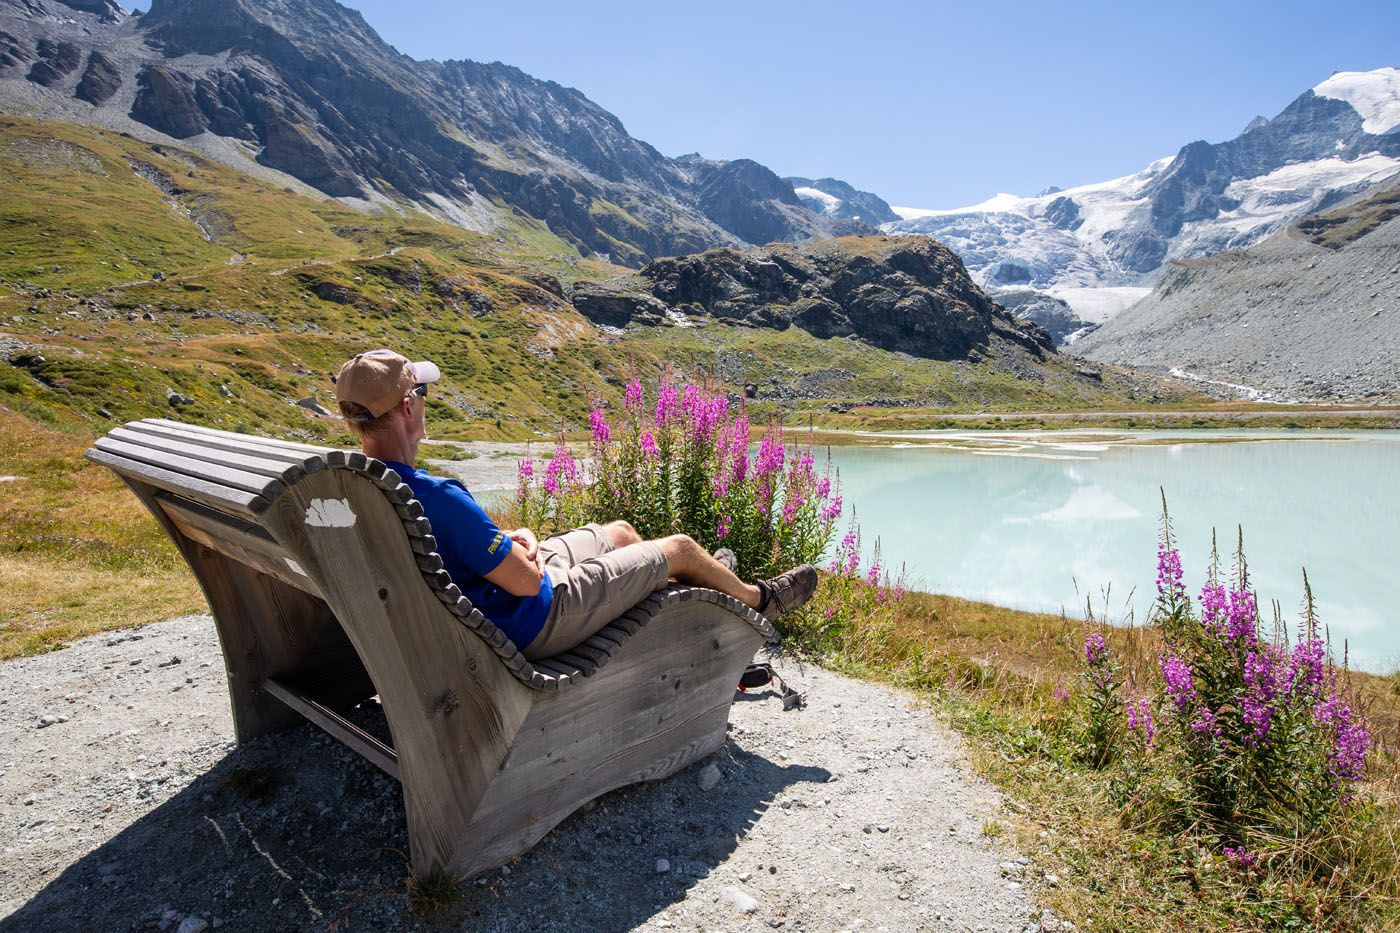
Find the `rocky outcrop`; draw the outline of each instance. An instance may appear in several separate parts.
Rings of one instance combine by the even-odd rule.
[[[799,197],[810,209],[840,219],[856,221],[873,226],[900,220],[888,203],[873,193],[856,189],[848,183],[834,178],[811,179],[800,177],[787,177],[783,180],[791,185]]]
[[[1054,349],[1050,336],[1037,325],[1017,321],[973,284],[960,260],[938,242],[920,237],[845,237],[807,245],[776,244],[755,250],[716,249],[695,255],[659,260],[641,269],[642,287],[630,282],[574,288],[573,304],[597,323],[622,326],[629,322],[654,323],[669,309],[689,317],[708,317],[735,324],[778,328],[799,327],[821,338],[854,336],[879,347],[936,359],[968,359],[997,339],[1015,343],[1040,358]]]
[[[53,41],[45,39],[38,42],[36,51],[37,59],[27,76],[29,80],[44,86],[51,86],[58,83],[74,71],[82,61],[81,51],[74,43],[63,41]]]
[[[330,0],[153,0],[148,12],[133,22],[108,0],[72,0],[72,15],[30,15],[37,0],[0,0],[0,30],[19,39],[12,51],[0,36],[0,56],[22,62],[37,40],[73,43],[76,57],[66,71],[46,59],[34,68],[35,80],[52,84],[87,59],[90,64],[76,96],[102,111],[74,110],[66,96],[52,107],[66,119],[89,119],[110,128],[127,119],[191,144],[212,158],[235,162],[251,151],[259,163],[305,182],[330,196],[397,207],[410,204],[451,222],[485,231],[501,221],[503,211],[524,210],[582,253],[637,267],[656,257],[756,242],[805,240],[870,229],[807,209],[783,180],[753,161],[671,160],[628,133],[622,123],[579,92],[497,63],[414,61],[383,42],[359,14]],[[128,112],[116,113],[118,79],[137,82],[137,95]],[[245,143],[232,148],[204,133]],[[103,70],[94,55],[121,66]]]
[[[570,295],[571,302],[576,309],[594,322],[601,325],[622,328],[632,324],[656,325],[666,320],[667,305],[654,297],[622,284],[588,282],[582,281],[575,284]]]
[[[130,114],[133,118],[177,139],[184,139],[204,132],[208,127],[208,123],[194,97],[194,82],[183,73],[161,66],[147,66],[138,77],[139,88]]]
[[[121,6],[109,0],[58,0],[58,2],[72,9],[96,15],[104,22],[113,24],[121,22],[128,14]]]
[[[1057,347],[1076,341],[1096,329],[1097,325],[1085,321],[1079,318],[1067,302],[1044,293],[1025,288],[989,289],[989,295],[1016,318],[1034,323],[1047,331]]]
[[[114,64],[100,52],[95,51],[90,54],[86,68],[75,92],[75,97],[98,106],[109,99],[120,89],[122,79]]]
[[[1334,210],[1246,249],[1168,265],[1153,293],[1068,349],[1094,360],[1125,363],[1215,383],[1251,397],[1293,400],[1314,399],[1364,401],[1400,399],[1400,259],[1400,184]]]
[[[32,58],[31,52],[18,37],[0,29],[0,68],[18,67]]]

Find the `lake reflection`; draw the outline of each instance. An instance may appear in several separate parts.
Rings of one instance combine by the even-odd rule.
[[[1296,620],[1302,597],[1301,569],[1306,566],[1321,616],[1339,653],[1343,638],[1349,643],[1353,667],[1384,671],[1400,660],[1400,572],[1400,432],[1237,433],[1132,432],[1098,436],[1042,434],[923,435],[978,447],[852,447],[832,449],[848,502],[855,505],[867,546],[879,535],[887,567],[904,564],[918,587],[1015,607],[1081,614],[1086,596],[1100,612],[1108,588],[1110,617],[1120,621],[1131,606],[1138,622],[1145,620],[1155,589],[1157,524],[1163,487],[1181,548],[1188,589],[1196,593],[1205,578],[1213,526],[1219,530],[1222,559],[1228,568],[1241,524],[1252,580],[1264,607],[1277,598],[1289,622]],[[1246,437],[1247,443],[1191,443],[1202,437]]]

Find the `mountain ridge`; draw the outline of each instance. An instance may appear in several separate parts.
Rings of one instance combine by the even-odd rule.
[[[1379,190],[1303,220],[1243,250],[1169,263],[1150,295],[1067,349],[1095,361],[1121,363],[1229,385],[1257,399],[1293,401],[1308,399],[1367,401],[1400,397],[1395,361],[1400,353],[1400,176],[1396,176]]]
[[[459,60],[418,62],[384,42],[359,13],[330,0],[155,0],[145,15],[117,17],[53,6],[59,0],[0,0],[0,110],[114,127],[162,142],[180,142],[228,164],[308,186],[344,203],[399,211],[416,209],[467,228],[490,231],[515,209],[538,219],[586,256],[597,254],[634,267],[660,256],[775,239],[801,240],[872,229],[813,212],[771,170],[748,161],[689,166],[628,135],[622,122],[575,89],[534,78],[511,66]],[[27,73],[48,47],[65,50],[51,81],[37,82]],[[96,10],[106,0],[73,0]]]
[[[1135,296],[1130,292],[1105,310],[1089,306],[1105,297],[1083,294],[1083,289],[1139,288],[1144,296],[1165,262],[1245,247],[1300,219],[1371,189],[1400,169],[1400,69],[1384,68],[1369,72],[1340,72],[1300,95],[1272,119],[1256,118],[1236,137],[1217,144],[1198,140],[1128,176],[1029,197],[1002,194],[975,206],[936,211],[896,208],[902,220],[882,225],[884,232],[938,236],[962,255],[982,285],[1031,287],[1066,300],[1087,320],[1106,317]]]

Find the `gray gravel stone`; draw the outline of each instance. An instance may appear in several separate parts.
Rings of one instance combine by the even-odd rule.
[[[176,928],[191,918],[229,929],[424,929],[407,900],[407,841],[400,785],[308,724],[235,746],[227,696],[213,673],[190,689],[171,694],[191,670],[223,666],[211,619],[197,616],[146,627],[136,639],[105,635],[47,654],[0,664],[0,760],[6,791],[0,798],[0,927],[39,930]],[[677,929],[852,929],[859,918],[865,930],[1024,929],[1035,915],[1030,890],[1009,888],[998,866],[1018,853],[977,831],[989,818],[1005,820],[996,791],[966,768],[958,737],[897,691],[775,657],[781,675],[810,698],[805,710],[784,712],[775,698],[741,698],[733,705],[729,738],[713,756],[670,779],[624,787],[569,818],[505,871],[478,875],[435,927],[509,933],[516,930],[647,929],[666,923]],[[350,714],[358,726],[389,740],[383,711],[372,703]],[[32,726],[60,702],[74,717],[57,733]],[[699,777],[710,765],[722,773],[722,789],[701,791]],[[758,905],[753,915],[742,912],[726,889],[740,891]],[[938,903],[952,920],[944,924],[919,909]],[[1024,867],[1015,877],[1028,887],[1038,872]],[[149,660],[138,672],[127,662]]]
[[[713,763],[709,763],[702,769],[697,776],[697,784],[702,791],[710,791],[720,783],[722,776],[718,767]]]

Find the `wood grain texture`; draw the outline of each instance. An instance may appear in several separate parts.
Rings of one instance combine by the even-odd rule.
[[[453,869],[465,876],[497,866],[524,851],[583,803],[611,790],[634,782],[665,777],[723,746],[728,713],[740,675],[764,640],[762,636],[731,613],[706,603],[690,602],[670,608],[626,644],[625,658],[569,690],[539,697],[519,732],[499,775],[482,804],[453,860]]]
[[[99,450],[165,470],[234,489],[259,495],[270,500],[280,495],[285,487],[280,480],[263,475],[165,452],[143,445],[133,444],[104,437],[96,440],[93,445]]]
[[[268,530],[320,585],[377,687],[392,732],[402,780],[414,869],[421,873],[447,867],[537,694],[519,682],[482,640],[462,626],[428,589],[404,539],[404,524],[380,490],[350,471],[331,470],[309,477],[290,489],[268,513]],[[306,524],[305,513],[313,499],[345,500],[356,519],[349,527],[316,527]]]

